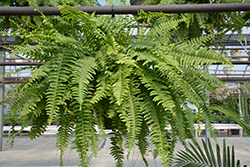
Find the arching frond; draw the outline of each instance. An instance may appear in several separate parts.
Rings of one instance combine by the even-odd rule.
[[[128,145],[127,145],[129,149],[128,152],[130,152],[135,145],[136,144],[136,140],[135,140],[141,129],[141,126],[142,120],[140,111],[142,104],[140,101],[140,99],[138,96],[140,92],[140,91],[138,88],[138,84],[131,82],[128,88],[128,103],[129,107],[127,113],[130,124],[130,126],[128,129]]]
[[[122,102],[127,95],[128,91],[128,86],[129,80],[128,75],[129,77],[132,70],[131,68],[127,68],[127,66],[123,65],[119,65],[118,68],[117,72],[113,76],[116,81],[115,82],[112,87],[113,87],[113,92],[116,99],[117,104],[120,105],[122,104]]]
[[[51,123],[59,109],[59,105],[61,104],[61,100],[66,87],[67,86],[63,83],[67,82],[71,72],[71,68],[70,64],[74,59],[74,57],[65,53],[67,51],[63,51],[65,52],[55,54],[55,58],[51,60],[48,64],[51,70],[50,71],[48,76],[49,82],[49,86],[46,93],[47,103],[46,109],[48,114],[50,118],[49,120],[49,124]]]
[[[72,84],[76,84],[78,86],[74,86],[72,89],[72,91],[74,94],[75,99],[77,100],[80,106],[80,110],[87,92],[90,81],[93,79],[93,75],[95,75],[95,71],[93,70],[96,68],[95,59],[91,57],[85,57],[87,58],[77,60],[76,65],[75,64],[72,72]]]
[[[168,142],[168,139],[165,133],[166,131],[164,128],[168,126],[163,122],[167,120],[167,119],[166,115],[162,108],[158,105],[154,101],[148,92],[145,91],[144,100],[143,112],[145,121],[149,127],[150,131],[150,137],[152,137],[152,142],[155,146],[154,145],[154,150],[159,153],[159,156],[161,156],[162,164],[166,166],[170,163],[169,152],[170,146]]]

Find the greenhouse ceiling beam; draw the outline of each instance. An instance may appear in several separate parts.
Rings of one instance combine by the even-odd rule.
[[[43,63],[37,62],[0,62],[0,66],[24,66],[39,65],[43,65]]]
[[[243,64],[244,65],[248,64],[249,66],[250,62],[250,61],[231,61],[231,63],[235,65],[239,65]],[[217,63],[213,63],[213,65],[222,65],[222,63],[220,62],[215,62]],[[244,56],[239,56],[242,57]],[[246,57],[245,55],[244,57]]]
[[[218,77],[218,79],[224,82],[242,82],[249,81],[250,83],[250,77]],[[7,78],[7,76],[4,81],[0,81],[0,83],[10,84],[15,83],[23,83],[28,79],[31,77],[11,77]]]
[[[230,73],[232,74],[213,74],[218,77],[218,76],[225,76],[230,77],[239,76],[243,77],[242,76],[244,77],[245,76],[250,76],[250,74],[234,74]],[[221,77],[219,77],[219,78],[220,78]]]
[[[96,12],[96,14],[136,14],[139,12],[138,11],[142,10],[146,12],[152,12],[175,13],[206,13],[225,12],[248,11],[250,11],[250,2],[246,2],[244,3],[231,3],[209,4],[196,4],[174,5],[142,5],[122,6],[84,6],[76,7],[73,9],[78,9],[85,12],[90,13]],[[40,15],[40,13],[34,9],[36,8],[34,7],[0,7],[0,15],[6,15],[10,16],[13,15]],[[37,7],[38,9],[44,13],[44,15],[60,15],[60,11],[58,7]]]
[[[24,80],[20,81],[22,80],[18,81],[20,80],[14,81],[10,80],[8,81],[0,81],[0,83],[8,84],[19,83],[24,83],[25,81]]]
[[[0,83],[10,84],[13,83],[23,83],[28,79],[31,77],[4,77],[4,80],[2,81],[0,81]]]
[[[217,77],[218,79],[224,82],[246,82],[246,81],[250,82],[250,77]]]
[[[0,62],[0,66],[24,66],[39,65],[43,65],[43,63],[37,62]],[[249,66],[250,62],[250,61],[231,61],[232,64],[242,64],[246,65],[247,63]],[[215,65],[222,65],[222,63],[220,62],[216,62],[211,64]],[[242,58],[240,57],[245,58],[249,56],[247,56],[239,56],[236,58]],[[231,55],[230,57],[232,57]]]

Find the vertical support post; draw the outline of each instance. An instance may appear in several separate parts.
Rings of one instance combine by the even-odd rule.
[[[0,106],[0,151],[3,151],[3,125],[4,109],[4,104],[3,104],[1,105]],[[5,87],[4,83],[0,83],[0,100],[1,102],[4,98],[4,88],[5,90],[4,85]],[[5,66],[0,66],[0,75],[5,75]],[[2,56],[0,56],[0,62],[4,62],[5,60],[6,59]],[[0,50],[0,55],[3,55],[4,54],[4,50]],[[3,78],[0,78],[1,81],[3,81]]]
[[[205,142],[208,147],[208,137],[210,137],[210,136],[207,131],[207,120],[205,120]],[[203,69],[204,71],[208,72],[208,66],[205,66],[204,64]],[[209,100],[207,100],[206,102],[208,105],[209,101]],[[208,94],[207,90],[204,91]]]
[[[239,106],[239,110],[240,116],[243,116],[243,111],[242,107],[244,106],[241,105],[242,97],[240,86],[240,83],[238,83],[237,87],[238,85],[238,98]]]
[[[245,117],[244,104],[244,100],[242,99],[243,97],[242,98],[243,94],[241,88],[240,89],[241,84],[239,82],[237,86],[238,88],[238,94],[239,108],[239,113],[243,120],[244,115]],[[241,138],[243,136],[245,136],[245,131],[243,128],[241,132],[240,130],[240,134]]]

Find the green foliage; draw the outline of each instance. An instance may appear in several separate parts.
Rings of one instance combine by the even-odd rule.
[[[207,96],[204,89],[214,92],[216,87],[223,87],[223,83],[215,77],[200,69],[200,65],[209,65],[214,62],[221,62],[230,66],[228,59],[202,45],[203,41],[210,41],[214,36],[203,37],[192,40],[169,44],[171,37],[178,29],[177,24],[184,20],[177,20],[155,27],[149,32],[147,37],[142,36],[132,41],[133,28],[137,25],[137,20],[152,19],[152,16],[142,12],[141,16],[135,19],[128,17],[111,18],[107,16],[98,16],[92,15],[62,6],[62,15],[55,18],[60,22],[60,26],[54,24],[53,21],[42,15],[41,22],[28,22],[20,20],[24,26],[19,28],[14,34],[22,40],[22,44],[13,49],[12,53],[22,54],[36,61],[42,61],[45,65],[34,67],[31,78],[17,88],[6,100],[10,100],[10,116],[22,111],[20,118],[24,121],[23,128],[32,123],[31,138],[41,135],[49,124],[55,120],[59,123],[57,146],[61,153],[61,161],[65,149],[71,144],[78,150],[81,161],[79,166],[89,166],[87,151],[97,152],[98,144],[97,135],[94,127],[96,123],[102,133],[104,128],[104,121],[107,117],[112,120],[112,128],[114,135],[111,139],[111,154],[117,162],[116,166],[122,166],[123,154],[125,148],[130,152],[137,144],[143,158],[147,150],[149,141],[153,144],[155,154],[161,157],[163,167],[171,164],[175,144],[179,139],[183,142],[188,138],[195,140],[193,122],[193,111],[188,107],[187,102],[195,105],[205,115],[207,120],[211,120],[206,102]],[[72,135],[76,136],[73,143],[68,143]],[[28,45],[32,41],[37,42],[35,46]],[[171,138],[165,133],[173,133]],[[152,140],[147,140],[148,136]],[[161,13],[153,16],[162,15]],[[147,165],[146,159],[143,159]]]
[[[246,120],[245,122],[244,117],[235,112],[232,108],[228,107],[214,106],[210,106],[209,109],[211,110],[218,111],[224,114],[229,117],[242,127],[246,132],[249,136],[250,134],[250,125]]]
[[[217,35],[215,39],[205,44],[209,45],[220,46],[222,45],[221,41],[224,34],[229,31],[236,32],[241,36],[242,30],[245,23],[248,23],[249,19],[249,14],[248,10],[247,12],[236,12],[204,13],[190,13],[170,14],[163,17],[159,17],[153,24],[158,26],[159,25],[167,22],[173,20],[177,20],[181,19],[184,21],[177,24],[181,27],[177,31],[173,36],[174,41],[178,40],[181,41],[185,40],[186,38],[191,39],[196,38],[201,36],[205,33],[206,34],[215,34],[217,31],[222,33]],[[220,3],[231,3],[250,2],[246,0],[145,0],[144,5],[168,5],[191,4],[204,4],[204,3],[208,4],[213,3],[211,4]]]
[[[36,7],[41,6],[58,6],[62,5],[77,6],[92,6],[96,5],[100,6],[99,2],[96,0],[1,0],[0,5],[1,6],[9,6],[13,7],[28,6]],[[42,20],[40,16],[0,16],[0,32],[4,31],[5,32],[13,31],[14,30],[18,29],[18,27],[16,24],[12,24],[12,23],[9,19],[13,20],[20,25],[21,25],[21,23],[20,19],[24,21],[27,25],[30,22],[35,23],[40,26]],[[53,24],[57,26],[60,26],[60,22],[59,17],[55,16],[49,16],[46,18],[52,21],[53,19]],[[18,42],[18,40],[15,41]]]
[[[242,127],[249,136],[250,134],[250,124],[249,124],[247,115],[248,111],[248,104],[249,106],[247,92],[246,90],[249,89],[249,85],[245,84],[247,85],[240,86],[245,90],[245,94],[243,94],[242,89],[237,97],[235,93],[230,93],[230,94],[227,98],[223,100],[224,104],[222,105],[220,105],[216,103],[211,104],[209,107],[210,110],[219,112],[225,115],[223,117],[229,120],[229,119],[234,121]]]
[[[213,150],[210,140],[208,138],[208,145],[206,145],[206,144],[202,138],[202,140],[203,150],[200,145],[196,142],[193,144],[189,143],[189,144],[191,148],[186,147],[186,151],[182,150],[177,152],[177,157],[173,158],[176,160],[173,166],[184,167],[222,167],[220,166],[227,167],[240,167],[240,160],[238,160],[236,164],[235,161],[235,157],[234,146],[232,146],[231,153],[228,145],[226,148],[226,143],[224,138],[223,143],[223,150],[221,153],[219,144],[216,144],[216,151]]]
[[[112,145],[110,149],[111,149],[111,154],[114,158],[116,161],[116,166],[118,167],[122,167],[123,165],[123,158],[124,160],[123,151],[124,153],[123,146],[123,140],[121,134],[118,133],[120,132],[116,133],[115,132],[115,137],[112,137],[110,138],[111,142]]]

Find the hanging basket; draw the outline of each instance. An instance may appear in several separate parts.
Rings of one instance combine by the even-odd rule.
[[[233,51],[229,52],[231,53],[231,56],[241,56],[242,52],[243,51],[238,50],[240,51]]]
[[[226,75],[231,74],[232,70],[232,67],[223,67],[223,70],[224,74],[228,74]]]
[[[238,58],[238,61],[248,61],[248,58]]]

